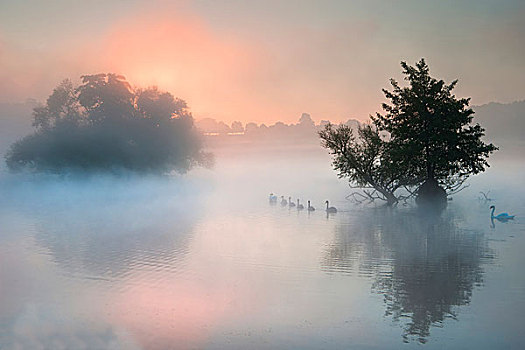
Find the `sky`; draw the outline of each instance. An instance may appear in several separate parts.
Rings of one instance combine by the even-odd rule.
[[[295,123],[303,112],[310,113],[315,121],[326,119],[338,122],[352,118],[364,120],[379,110],[384,99],[381,88],[389,88],[389,78],[402,79],[400,61],[414,63],[424,56],[433,76],[448,81],[459,79],[456,96],[471,97],[474,105],[492,102],[511,102],[525,99],[525,0],[439,0],[356,1],[344,0],[271,0],[260,1],[222,0],[171,1],[149,0],[0,0],[0,102],[19,102],[31,97],[43,102],[58,83],[67,77],[78,83],[80,75],[107,72],[123,74],[133,86],[155,85],[187,101],[196,120],[209,117],[229,123],[236,120],[269,124],[279,121]]]

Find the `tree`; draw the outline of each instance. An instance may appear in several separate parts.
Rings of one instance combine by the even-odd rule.
[[[315,124],[310,115],[311,114],[306,113],[302,113],[301,117],[300,117],[298,125],[302,127],[309,128],[314,128],[315,126]]]
[[[245,133],[248,134],[253,134],[257,133],[258,129],[259,129],[256,123],[250,122],[251,123],[247,123],[245,127]]]
[[[358,138],[354,137],[349,125],[340,125],[336,130],[329,123],[319,134],[325,147],[329,149],[334,158],[334,168],[339,171],[339,176],[349,178],[351,184],[361,187],[370,187],[381,195],[377,197],[374,192],[364,192],[370,198],[381,198],[392,204],[407,196],[395,194],[397,190],[402,188],[407,190],[409,196],[417,193],[417,199],[422,201],[431,200],[446,201],[447,192],[458,191],[469,176],[484,171],[489,165],[487,161],[489,154],[498,149],[494,145],[483,143],[484,129],[478,124],[472,125],[474,111],[468,107],[470,98],[457,99],[452,93],[457,80],[448,85],[431,77],[426,63],[422,58],[414,68],[401,61],[405,78],[409,83],[409,87],[400,87],[396,80],[390,79],[394,91],[382,90],[391,104],[383,103],[384,115],[378,113],[372,118],[373,126],[358,127]]]
[[[489,165],[487,161],[489,154],[498,149],[494,145],[483,143],[484,129],[478,124],[471,125],[474,112],[469,106],[470,98],[457,98],[451,93],[458,81],[456,80],[447,85],[443,80],[438,80],[429,76],[429,68],[423,58],[413,67],[404,62],[400,62],[406,79],[410,85],[402,88],[396,80],[390,79],[394,91],[382,90],[390,103],[382,103],[385,115],[378,113],[372,119],[379,130],[388,132],[390,136],[389,145],[392,161],[409,172],[412,185],[430,188],[439,186],[447,190],[458,189],[469,176],[484,171]],[[420,197],[425,193],[420,191]]]
[[[34,117],[32,125],[36,128],[42,130],[47,130],[54,127],[61,123],[67,123],[67,122],[76,124],[80,122],[81,113],[80,108],[81,107],[78,101],[78,93],[69,79],[66,79],[59,84],[48,98],[45,106],[35,106],[33,115]]]
[[[390,206],[402,198],[395,194],[398,189],[406,185],[409,181],[404,171],[393,163],[390,157],[388,142],[382,139],[377,129],[370,125],[358,126],[358,139],[354,135],[353,129],[344,123],[335,128],[329,122],[319,133],[323,147],[328,148],[333,158],[333,166],[340,178],[348,178],[352,187],[364,188],[364,197],[370,199],[384,199]],[[359,191],[352,194],[357,196]],[[367,190],[369,187],[373,191]]]
[[[243,133],[245,131],[244,127],[240,121],[233,121],[231,125],[231,131],[234,133]]]
[[[123,76],[112,74],[95,74],[81,77],[83,83],[75,88],[69,79],[62,82],[53,92],[47,100],[45,105],[34,108],[34,125],[36,131],[13,144],[6,156],[6,163],[11,170],[23,170],[61,172],[72,170],[112,171],[122,169],[143,172],[165,173],[175,170],[181,172],[186,171],[196,164],[208,164],[211,155],[202,152],[200,136],[195,127],[186,102],[154,87],[145,89],[133,89]]]

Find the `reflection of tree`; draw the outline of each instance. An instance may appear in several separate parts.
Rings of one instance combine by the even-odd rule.
[[[194,221],[193,215],[189,215],[195,203],[186,199],[183,207],[171,195],[159,193],[160,190],[151,188],[143,192],[139,190],[131,195],[123,193],[120,189],[112,189],[104,186],[88,185],[92,192],[99,192],[88,198],[84,198],[73,190],[68,194],[74,198],[60,198],[52,197],[47,193],[40,199],[39,208],[33,211],[34,207],[29,208],[36,227],[35,239],[39,246],[49,251],[55,263],[69,273],[86,275],[96,278],[116,278],[126,276],[129,271],[148,267],[157,271],[171,271],[180,267],[186,255]],[[135,185],[148,187],[148,182],[140,182]],[[130,188],[135,184],[129,183]],[[168,185],[162,181],[161,185]],[[47,201],[53,201],[52,205]]]
[[[373,291],[383,295],[386,306],[386,315],[391,317],[395,322],[403,322],[404,333],[403,338],[405,342],[415,338],[422,343],[426,342],[432,326],[441,326],[445,319],[457,319],[457,307],[470,303],[473,287],[483,283],[483,272],[482,263],[491,257],[485,240],[482,235],[459,227],[449,213],[445,213],[443,218],[422,216],[413,213],[390,212],[386,210],[376,210],[373,214],[360,215],[359,222],[353,227],[339,227],[336,236],[336,241],[329,249],[323,262],[325,268],[330,271],[351,271],[354,265],[358,265],[358,272],[370,273],[374,276]]]

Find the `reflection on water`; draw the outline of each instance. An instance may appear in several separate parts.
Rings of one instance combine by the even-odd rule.
[[[461,228],[451,208],[441,216],[428,215],[414,210],[401,210],[382,208],[371,212],[363,210],[357,224],[338,226],[335,240],[328,248],[322,264],[327,271],[349,272],[353,270],[353,265],[358,264],[358,271],[371,274],[374,281],[372,290],[384,296],[385,314],[397,322],[402,322],[404,331],[403,337],[406,342],[413,336],[421,343],[425,343],[430,335],[430,327],[435,326],[442,327],[445,318],[457,319],[457,307],[469,304],[474,286],[480,286],[483,282],[483,265],[492,259],[493,255],[487,245],[487,241],[480,232]]]
[[[138,269],[147,268],[161,271],[174,272],[183,261],[188,249],[188,243],[192,230],[191,216],[182,212],[168,201],[167,205],[160,205],[149,200],[145,209],[143,203],[133,203],[124,207],[120,204],[103,204],[94,210],[91,203],[87,206],[76,205],[60,213],[60,220],[56,222],[39,218],[35,226],[35,242],[52,256],[53,260],[63,268],[65,273],[78,274],[87,277],[112,279],[118,278]]]
[[[525,231],[522,219],[525,207],[524,196],[505,194],[496,188],[500,208],[512,208],[517,220],[492,226],[487,205],[477,201],[477,189],[456,198],[441,215],[429,216],[410,207],[390,208],[355,206],[344,199],[349,187],[335,177],[327,158],[318,154],[257,157],[240,152],[219,156],[214,171],[197,171],[183,178],[51,180],[0,178],[0,349],[286,349],[293,348],[310,349],[331,348],[376,349],[418,347],[424,342],[426,348],[467,348],[490,349],[501,347],[520,349],[524,342],[520,335],[525,313],[525,281],[520,267],[524,265]],[[313,204],[316,212],[269,204],[267,195],[272,192]],[[326,199],[339,210],[330,216],[323,209]]]

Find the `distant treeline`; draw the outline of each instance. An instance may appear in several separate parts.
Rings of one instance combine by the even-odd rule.
[[[286,124],[282,122],[277,122],[272,125],[258,124],[251,122],[244,125],[239,120],[229,125],[211,118],[207,118],[195,121],[197,128],[206,135],[215,136],[229,135],[234,136],[241,134],[250,139],[265,140],[299,141],[303,142],[307,141],[318,142],[317,132],[323,129],[330,121],[322,119],[317,125],[308,114],[304,112],[296,124]],[[518,101],[509,104],[493,103],[472,107],[475,112],[474,121],[483,125],[486,130],[486,139],[499,145],[501,150],[510,151],[519,151],[525,148],[525,139],[522,134],[525,129],[525,101]],[[348,119],[344,124],[351,127],[355,132],[361,123],[355,119]]]
[[[299,138],[306,139],[310,139],[318,141],[318,137],[317,132],[323,129],[329,122],[328,120],[322,120],[318,125],[314,122],[309,114],[303,113],[296,124],[286,124],[280,121],[268,126],[265,124],[258,124],[251,122],[244,125],[238,121],[233,122],[230,126],[223,122],[210,118],[201,119],[196,122],[197,128],[205,135],[209,136],[240,135],[244,135],[257,138],[268,138],[285,140],[290,137],[295,140]],[[356,129],[360,125],[359,121],[350,118],[345,124]]]
[[[36,130],[13,144],[6,154],[6,163],[11,170],[22,170],[60,172],[74,170],[116,171],[125,170],[144,172],[165,173],[175,171],[184,172],[196,164],[205,164],[210,161],[210,156],[202,151],[200,134],[195,127],[186,103],[167,92],[160,91],[156,87],[145,89],[133,89],[123,76],[112,74],[82,75],[82,84],[74,87],[71,81],[66,80],[56,87],[44,105],[35,107],[33,111],[33,126]]]

